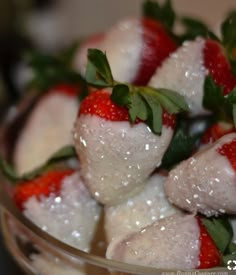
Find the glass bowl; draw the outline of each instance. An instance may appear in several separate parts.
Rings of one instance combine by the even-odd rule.
[[[1,204],[1,223],[2,233],[6,247],[15,260],[26,274],[57,275],[63,274],[72,275],[126,275],[130,274],[137,275],[197,275],[233,275],[236,271],[231,271],[226,268],[219,268],[195,270],[181,270],[159,269],[122,263],[105,259],[101,252],[103,249],[98,250],[96,255],[95,252],[87,253],[70,246],[51,236],[42,230],[21,214],[21,213],[15,206],[9,195],[5,189],[3,182],[1,182],[0,198]]]
[[[97,232],[93,242],[92,253],[87,253],[66,244],[48,234],[35,225],[20,212],[11,198],[11,192],[10,183],[0,175],[0,213],[2,234],[7,248],[15,260],[26,274],[57,275],[63,274],[72,275],[106,275],[110,274],[115,275],[135,274],[140,275],[175,275],[226,275],[235,274],[235,271],[231,271],[226,268],[218,268],[203,270],[165,270],[116,262],[105,258],[105,241],[102,225],[98,226]],[[31,109],[36,99],[34,96],[25,99],[16,107],[11,107],[2,125],[0,131],[0,151],[9,161],[20,128],[23,124],[28,113]]]

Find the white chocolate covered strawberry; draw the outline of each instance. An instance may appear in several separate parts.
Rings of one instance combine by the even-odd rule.
[[[218,86],[222,86],[224,95],[229,94],[236,85],[236,79],[231,70],[230,64],[225,55],[222,45],[216,41],[210,39],[198,38],[194,41],[185,41],[182,46],[172,53],[170,57],[163,62],[161,68],[157,68],[157,70],[150,81],[149,85],[155,87],[162,87],[178,91],[182,95],[184,96],[188,104],[192,114],[197,115],[207,113],[203,106],[204,82],[206,75],[210,75]]]
[[[200,212],[208,216],[217,215],[224,213],[235,214],[236,212],[236,186],[235,182],[236,178],[235,168],[236,158],[236,134],[232,133],[224,136],[214,143],[204,148],[188,159],[182,162],[170,171],[169,175],[164,185],[166,193],[170,201],[179,207],[193,213]]]
[[[164,218],[173,214],[179,210],[169,203],[164,192],[163,185],[164,181],[166,177],[159,174],[155,174],[148,179],[146,184],[142,190],[135,196],[129,198],[122,203],[114,206],[105,206],[105,226],[106,234],[108,242],[117,237],[124,235],[128,233],[139,231],[141,228],[153,223],[155,221]]]
[[[59,85],[49,90],[40,100],[39,100],[29,116],[24,127],[20,133],[14,152],[14,163],[18,172],[21,173],[34,169],[42,164],[55,152],[65,146],[73,143],[72,134],[73,123],[79,106],[77,97],[78,95],[78,88],[70,85]]]
[[[159,268],[180,269],[208,268],[220,265],[221,259],[219,251],[208,233],[200,218],[197,218],[192,215],[180,214],[176,214],[160,220],[148,226],[143,228],[138,232],[128,234],[128,235],[117,238],[109,244],[106,255],[106,258],[133,264]]]
[[[74,136],[75,146],[80,160],[81,168],[81,172],[90,191],[96,199],[104,204],[114,205],[135,193],[146,184],[146,180],[153,170],[160,165],[163,156],[169,144],[173,134],[173,128],[175,124],[175,118],[167,113],[163,111],[163,125],[161,135],[154,134],[144,122],[138,120],[135,124],[131,125],[129,121],[128,110],[124,107],[120,107],[111,101],[110,97],[110,93],[105,90],[98,90],[87,97],[81,104],[78,117],[75,123]]]
[[[106,52],[107,57],[108,57],[114,78],[119,81],[124,82],[130,82],[139,85],[143,85],[147,84],[157,67],[160,66],[164,59],[168,57],[170,53],[174,51],[177,47],[177,45],[165,29],[162,24],[149,18],[127,18],[119,22],[115,25],[103,35],[93,36],[85,42],[79,50],[75,59],[75,66],[84,76],[86,66],[87,54],[85,50],[89,48],[98,48]]]
[[[100,215],[100,206],[91,196],[84,183],[79,173],[72,170],[52,170],[32,180],[16,185],[13,198],[17,205],[23,213],[27,217],[43,230],[47,232],[62,241],[70,245],[85,251],[90,251],[90,244],[93,238]]]

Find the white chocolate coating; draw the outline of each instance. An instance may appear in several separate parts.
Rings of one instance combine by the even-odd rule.
[[[139,18],[128,18],[119,22],[110,29],[107,33],[105,38],[102,43],[101,48],[105,51],[109,61],[114,79],[118,81],[125,82],[132,82],[136,75],[140,65],[141,59],[141,55],[143,47],[142,27],[141,22]]]
[[[113,238],[133,232],[139,231],[141,228],[153,223],[155,221],[164,218],[173,214],[179,210],[169,203],[164,192],[163,184],[166,177],[158,174],[155,174],[148,179],[146,184],[139,194],[135,196],[129,198],[122,203],[117,205],[108,207],[107,205],[105,208],[105,228],[108,242],[110,242]]]
[[[39,202],[34,196],[27,200],[24,204],[24,214],[37,225],[44,230],[55,237],[68,244],[87,252],[90,250],[90,243],[93,237],[100,215],[100,207],[95,200],[91,197],[78,172],[77,172],[63,179],[60,195],[51,194],[49,197],[42,197]]]
[[[144,185],[146,180],[153,170],[160,165],[163,155],[169,144],[173,134],[173,130],[169,127],[163,126],[162,133],[160,136],[152,133],[146,124],[140,123],[133,125],[126,121],[109,121],[94,115],[80,115],[75,124],[74,136],[75,146],[80,160],[81,172],[90,191],[95,198],[103,204],[114,205],[124,200],[132,194],[138,191]]]
[[[108,247],[106,255],[107,258],[132,264],[150,266],[150,267],[174,269],[191,269],[196,268],[199,264],[199,259],[200,243],[199,239],[200,233],[199,227],[195,217],[191,215],[176,214],[164,219],[159,220],[135,233],[132,233],[124,237],[114,239]]]
[[[73,122],[75,119],[78,109],[78,105],[77,98],[65,95],[61,93],[52,93],[45,96],[39,101],[30,115],[29,118],[21,132],[17,142],[14,154],[14,163],[18,172],[21,173],[32,170],[42,164],[55,152],[65,146],[73,143],[72,134]]]
[[[101,49],[101,44],[104,38],[104,35],[101,34],[100,36],[93,38],[95,37],[88,38],[88,40],[81,44],[75,55],[73,65],[74,69],[78,71],[81,75],[85,77],[87,63],[88,61],[87,57],[88,51],[88,49]]]
[[[140,65],[143,46],[142,27],[140,19],[131,18],[127,18],[119,22],[110,28],[104,36],[99,39],[86,42],[80,48],[76,54],[74,62],[74,66],[81,74],[85,76],[86,67],[87,61],[87,52],[88,48],[96,48],[101,50],[105,52],[107,56],[112,72],[114,79],[118,81],[125,82],[132,82],[137,74]]]
[[[203,90],[204,81],[206,74],[206,70],[204,66],[203,53],[203,49],[205,41],[199,38],[194,41],[190,41],[184,42],[184,44],[173,53],[165,60],[160,68],[156,68],[158,69],[151,79],[149,85],[153,87],[160,88],[165,88],[173,90],[184,96],[187,103],[192,114],[199,114],[206,113],[202,106]]]
[[[230,134],[224,136],[216,142],[208,147],[205,147],[193,156],[190,158],[182,162],[170,172],[164,186],[167,196],[171,202],[181,208],[193,213],[200,212],[208,216],[216,215],[223,213],[236,214],[236,174],[227,158],[219,154],[217,151],[222,145],[231,141],[236,138],[236,133]]]

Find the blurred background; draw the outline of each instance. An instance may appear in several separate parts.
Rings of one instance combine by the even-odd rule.
[[[25,85],[30,75],[30,72],[25,63],[23,57],[25,52],[30,49],[37,49],[41,51],[52,53],[68,46],[80,38],[92,33],[105,30],[120,18],[127,16],[140,14],[142,0],[74,0],[0,0],[0,117],[9,103],[17,100],[25,91]],[[230,9],[236,9],[236,0],[210,0],[206,1],[190,0],[173,0],[173,4],[175,9],[178,13],[191,15],[202,18],[215,30],[217,30],[221,20]]]

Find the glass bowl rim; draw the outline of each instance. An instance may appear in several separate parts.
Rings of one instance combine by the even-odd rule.
[[[202,273],[206,272],[210,274],[210,273],[215,272],[228,271],[229,275],[229,270],[223,267],[212,268],[208,269],[194,269],[190,270],[182,269],[161,269],[153,267],[144,266],[125,263],[112,260],[93,254],[85,252],[77,248],[71,246],[63,242],[44,231],[39,227],[32,222],[20,212],[10,197],[7,191],[5,189],[2,181],[0,184],[0,198],[1,210],[11,216],[35,237],[35,239],[38,239],[46,245],[57,249],[58,253],[64,256],[66,255],[68,261],[71,257],[102,268],[132,274],[138,274],[142,275],[145,274],[149,275],[160,274],[164,272],[168,272],[170,274],[183,273],[190,274],[194,274],[197,272]],[[3,219],[4,215],[1,215],[1,219]]]

